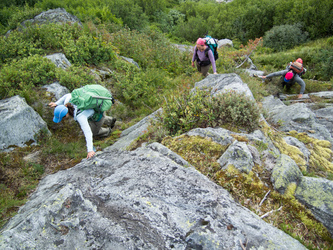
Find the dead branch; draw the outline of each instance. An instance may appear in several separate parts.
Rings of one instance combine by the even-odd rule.
[[[270,189],[266,194],[262,200],[259,204],[260,207],[262,204],[266,199],[270,192]]]
[[[241,240],[239,240],[240,242],[240,244],[243,250],[247,250],[246,249],[243,245]]]
[[[283,206],[280,207],[280,208],[276,210],[272,210],[272,211],[266,213],[259,218],[263,219],[265,217],[266,217],[271,214],[271,213],[276,212],[281,210]]]

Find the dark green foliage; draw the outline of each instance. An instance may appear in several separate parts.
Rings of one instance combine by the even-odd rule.
[[[270,30],[266,32],[263,38],[264,40],[264,46],[271,48],[276,51],[282,51],[288,49],[290,49],[307,41],[308,36],[307,32],[303,32],[300,25],[296,24],[297,25],[286,25],[276,26],[274,27]]]
[[[56,72],[56,78],[61,84],[62,85],[66,87],[71,91],[79,87],[85,86],[85,85],[94,83],[94,79],[93,75],[89,74],[90,69],[86,68],[72,65],[72,66],[67,69],[68,70],[57,69]]]
[[[0,97],[1,99],[26,92],[32,90],[36,86],[40,86],[49,83],[55,79],[55,70],[56,66],[48,59],[42,57],[38,55],[34,55],[17,61],[13,61],[10,65],[6,65],[1,69],[0,74]]]
[[[113,93],[114,97],[133,109],[137,109],[142,106],[147,107],[154,109],[160,105],[163,100],[163,93],[166,93],[166,89],[173,89],[175,86],[171,80],[166,72],[161,69],[154,68],[150,68],[145,71],[140,71],[133,65],[127,62],[123,61],[116,62],[117,71],[120,71],[120,73],[115,73],[114,76],[116,80],[113,85]]]
[[[183,94],[178,97],[171,96],[163,106],[163,113],[160,117],[160,120],[164,127],[173,135],[184,133],[194,128],[217,127],[235,127],[242,128],[249,131],[252,131],[258,127],[260,114],[259,110],[255,102],[243,94],[231,91],[218,95],[212,99],[209,92],[199,90],[195,93],[187,94]]]
[[[123,29],[118,32],[115,32],[112,36],[113,43],[120,51],[121,55],[131,58],[138,63],[140,67],[144,69],[153,67],[154,68],[162,68],[169,73],[178,75],[184,72],[184,71],[191,65],[184,60],[190,60],[189,56],[183,54],[170,43],[163,34],[155,30],[149,30],[145,33],[140,33],[136,31],[131,31],[127,29]]]
[[[0,45],[2,49],[0,53],[0,63],[5,63],[15,59],[20,59],[30,55],[39,54],[51,53],[54,51],[63,52],[72,63],[79,65],[84,65],[88,64],[97,65],[102,62],[115,60],[115,53],[113,52],[113,48],[110,42],[106,41],[98,34],[93,34],[87,30],[86,31],[76,24],[72,25],[66,24],[44,24],[42,25],[30,25],[22,31],[12,31],[9,36],[0,38]]]

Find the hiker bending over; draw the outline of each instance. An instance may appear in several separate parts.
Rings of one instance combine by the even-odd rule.
[[[206,44],[206,43],[205,39],[201,38],[199,38],[196,43],[196,46],[194,47],[194,51],[192,59],[192,67],[195,67],[194,62],[195,60],[196,62],[197,69],[205,78],[208,74],[209,69],[212,64],[213,73],[216,74],[216,65],[214,56],[212,51]]]
[[[298,58],[295,63],[291,62],[288,64],[285,70],[280,71],[269,74],[266,76],[261,76],[259,77],[263,79],[270,78],[276,76],[282,75],[283,77],[283,88],[285,85],[288,91],[292,85],[296,82],[301,86],[300,95],[299,93],[298,98],[302,98],[303,94],[304,93],[306,84],[305,83],[301,77],[306,71],[306,70],[303,66],[303,60],[300,58]]]
[[[111,133],[111,129],[115,126],[116,119],[105,115],[105,111],[99,121],[95,121],[91,119],[95,113],[95,109],[88,109],[81,111],[77,109],[77,106],[71,103],[71,94],[66,94],[57,101],[55,102],[50,102],[48,105],[51,107],[55,107],[53,121],[58,124],[64,117],[67,118],[71,115],[75,121],[79,123],[85,137],[88,154],[87,153],[87,158],[92,158],[95,154],[93,143],[93,136],[100,137],[108,137]],[[102,128],[103,123],[109,127],[107,128]]]

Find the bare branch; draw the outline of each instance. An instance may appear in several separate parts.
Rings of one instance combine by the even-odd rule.
[[[260,207],[262,204],[266,199],[270,192],[270,189],[266,194],[262,200],[259,204]]]
[[[272,210],[272,211],[266,213],[259,218],[263,219],[265,217],[266,217],[271,214],[271,213],[276,212],[281,210],[283,206],[280,207],[280,208],[276,210]]]

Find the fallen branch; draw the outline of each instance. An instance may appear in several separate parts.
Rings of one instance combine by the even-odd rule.
[[[240,242],[240,244],[243,250],[247,250],[246,249],[243,245],[241,240],[239,240]]]
[[[235,67],[238,68],[242,66],[249,58],[253,51],[252,50],[248,56],[247,54],[247,58],[246,56],[245,60],[239,65]]]
[[[276,210],[272,210],[272,211],[266,213],[259,218],[263,219],[265,217],[266,217],[271,214],[271,213],[276,212],[281,210],[283,206],[280,207],[280,208]]]
[[[270,192],[270,189],[266,194],[262,200],[259,204],[260,207],[262,204],[266,199]]]

